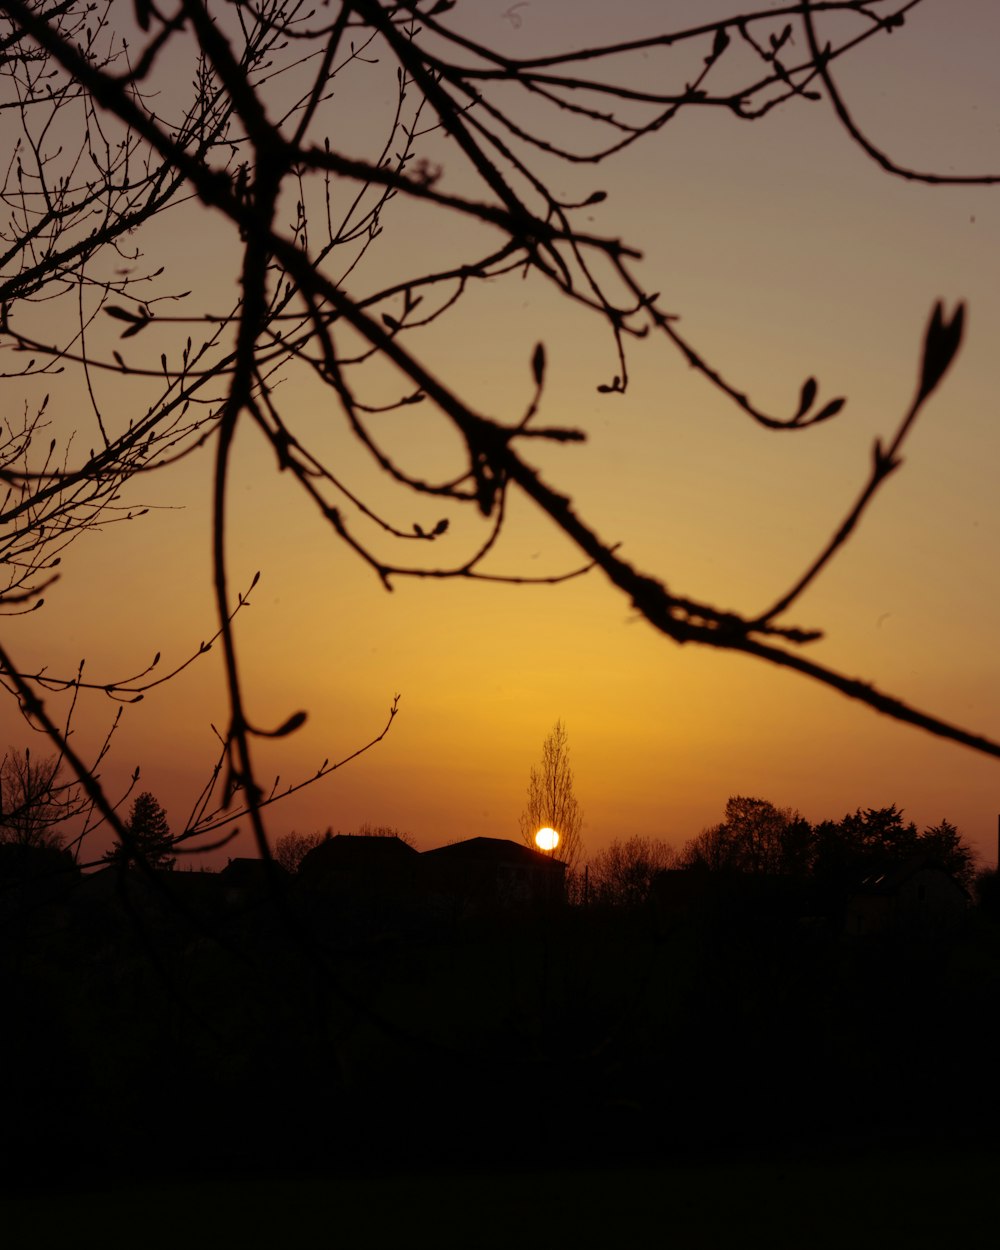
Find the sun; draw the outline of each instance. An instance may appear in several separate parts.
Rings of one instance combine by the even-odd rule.
[[[535,836],[535,843],[542,851],[553,851],[558,846],[559,840],[559,834],[553,829],[549,827],[544,827],[537,832]]]

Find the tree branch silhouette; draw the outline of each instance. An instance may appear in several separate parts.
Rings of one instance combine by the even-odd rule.
[[[135,47],[95,55],[73,6],[41,11],[21,0],[0,0],[18,56],[58,67],[59,89],[87,102],[90,117],[124,128],[127,160],[142,161],[142,200],[113,158],[70,206],[63,184],[48,177],[46,150],[35,142],[36,190],[15,194],[24,259],[12,285],[0,278],[1,334],[18,351],[39,353],[17,376],[74,365],[90,380],[99,369],[163,382],[161,398],[123,434],[109,433],[93,399],[103,447],[80,466],[43,464],[33,472],[0,463],[31,544],[34,507],[60,507],[78,531],[109,517],[123,483],[215,440],[212,511],[214,587],[229,706],[223,746],[221,811],[239,795],[265,857],[268,845],[261,812],[277,796],[258,783],[254,741],[295,731],[305,716],[297,711],[275,730],[256,726],[234,632],[227,518],[237,431],[253,424],[338,539],[389,589],[400,576],[553,582],[598,569],[652,626],[674,641],[737,651],[802,674],[895,719],[994,756],[1000,744],[809,659],[801,651],[822,632],[781,619],[851,537],[889,475],[920,410],[960,348],[964,306],[948,318],[938,302],[927,333],[917,394],[887,446],[876,443],[869,477],[847,515],[789,591],[757,617],[677,594],[662,571],[638,569],[572,505],[555,480],[525,460],[526,448],[582,440],[576,429],[536,424],[546,398],[544,345],[525,353],[533,388],[521,414],[487,417],[417,351],[414,330],[455,313],[470,291],[487,282],[529,273],[606,329],[616,372],[594,384],[609,401],[628,390],[631,344],[658,335],[712,387],[759,425],[774,431],[803,431],[838,416],[846,401],[821,398],[817,379],[807,376],[790,416],[768,412],[676,326],[677,318],[645,280],[640,252],[626,240],[581,229],[579,212],[606,197],[600,189],[571,203],[554,193],[553,164],[599,166],[610,154],[653,137],[690,109],[719,109],[754,125],[775,108],[827,96],[851,139],[892,173],[934,182],[996,182],[996,178],[914,174],[877,152],[854,123],[832,78],[831,64],[899,27],[919,1],[843,0],[737,12],[699,25],[537,57],[513,58],[453,27],[449,5],[355,0],[309,16],[290,0],[274,0],[262,9],[179,0],[169,14],[144,5]],[[132,228],[162,211],[168,195],[198,201],[238,239],[240,297],[230,313],[177,318],[156,305],[177,292],[140,292],[137,279],[105,280],[70,341],[47,346],[12,314],[13,301],[72,274],[80,292],[90,283],[82,259],[121,244]],[[331,464],[314,433],[291,418],[276,382],[294,366],[326,385],[334,408],[410,517],[414,500],[435,500],[448,515],[403,522]],[[359,262],[381,235],[384,213],[408,202],[490,236],[472,259],[421,272],[420,260],[367,288]],[[393,66],[398,90],[388,135],[369,160],[332,143],[326,132],[331,77],[365,58]],[[540,580],[491,568],[512,493],[528,498],[580,554],[581,566]],[[380,439],[377,415],[424,403],[463,447],[461,465],[416,473]],[[183,38],[197,47],[202,104],[180,129],[172,128],[145,95],[167,50]],[[629,78],[630,57],[668,48],[691,58],[679,87],[645,91]],[[36,254],[30,249],[72,211],[87,211],[115,193],[126,198],[91,234]],[[438,562],[430,556],[461,511],[477,514],[485,529],[463,556]],[[431,132],[449,141],[471,190],[445,187],[443,172],[421,153],[420,139]],[[148,346],[159,332],[186,322],[203,336],[173,358]],[[7,441],[14,461],[39,430],[43,408]],[[388,401],[370,377],[382,365],[392,366],[404,382]],[[815,26],[818,14],[838,17],[839,43],[821,46]],[[112,323],[129,343],[130,363],[97,334]],[[22,606],[27,584],[19,571],[9,587],[10,603]],[[804,28],[809,54],[794,52],[794,23]],[[338,190],[347,192],[348,208],[338,223],[332,208]],[[270,87],[296,74],[290,102]],[[402,543],[406,558],[385,553],[379,543]],[[20,698],[28,678],[7,672]],[[750,58],[752,73],[733,57],[734,48]],[[357,249],[337,267],[341,245]],[[93,494],[71,503],[82,482]],[[722,83],[721,67],[743,77]],[[49,570],[38,556],[30,575]]]

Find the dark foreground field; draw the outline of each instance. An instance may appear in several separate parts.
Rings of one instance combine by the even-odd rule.
[[[895,1153],[826,1159],[565,1169],[409,1170],[283,1179],[211,1180],[164,1185],[36,1192],[0,1201],[6,1246],[142,1246],[155,1250],[187,1244],[373,1247],[473,1247],[484,1250],[542,1246],[595,1247],[760,1247],[812,1250],[969,1247],[992,1244],[996,1235],[1000,1155]]]
[[[796,895],[728,895],[683,913],[565,908],[453,916],[369,900],[363,906],[295,893],[230,899],[192,873],[184,894],[44,897],[7,910],[0,950],[2,1114],[0,1118],[0,1212],[4,1246],[232,1244],[513,1247],[531,1245],[971,1246],[994,1236],[1000,1217],[1000,1096],[994,1076],[1000,1045],[1000,925],[992,911],[973,908],[942,923],[899,924],[854,940]]]

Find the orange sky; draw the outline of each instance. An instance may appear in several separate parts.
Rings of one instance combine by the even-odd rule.
[[[851,543],[788,617],[827,630],[814,656],[963,726],[1000,738],[998,550],[1000,190],[917,186],[884,175],[844,134],[826,103],[795,102],[748,126],[720,113],[689,115],[601,169],[543,166],[566,197],[608,190],[587,226],[639,247],[646,289],[659,290],[693,344],[767,408],[790,413],[806,376],[817,376],[822,397],[848,396],[842,417],[809,431],[771,433],[755,427],[660,341],[634,345],[626,396],[597,394],[617,369],[605,326],[516,275],[476,290],[454,316],[408,338],[409,347],[490,416],[517,417],[531,397],[530,352],[544,340],[549,366],[541,421],[586,430],[585,446],[534,447],[528,456],[623,555],[679,593],[751,613],[791,584],[838,522],[867,476],[873,438],[889,436],[912,394],[925,322],[935,299],[968,302],[968,334],[956,365],[921,417],[900,470],[886,486]],[[270,832],[354,829],[364,819],[412,831],[421,847],[472,835],[515,836],[529,771],[556,719],[566,724],[588,851],[637,832],[680,843],[720,817],[730,793],[759,795],[817,820],[895,802],[921,825],[951,818],[993,862],[1000,795],[996,762],[931,738],[754,660],[677,646],[656,634],[597,573],[553,588],[400,579],[392,595],[325,530],[252,431],[240,431],[230,513],[234,585],[262,573],[237,633],[255,721],[275,725],[300,707],[310,714],[303,731],[261,753],[261,774],[292,783],[379,733],[397,691],[401,711],[386,740],[361,760],[270,810]],[[142,668],[157,650],[177,663],[214,630],[208,521],[210,451],[132,485],[129,498],[161,509],[77,541],[42,611],[4,624],[5,641],[21,664],[67,671],[82,657],[102,681]],[[901,30],[864,48],[837,76],[864,127],[899,159],[944,172],[990,172],[998,166],[996,66],[1000,13],[983,4],[926,2]],[[212,726],[228,719],[216,651],[126,713],[104,774],[113,793],[136,764],[177,828],[216,757]],[[631,3],[610,6],[531,0],[515,29],[501,4],[459,6],[453,21],[514,51],[625,37],[723,6]],[[290,367],[280,392],[287,411],[403,527],[453,517],[452,531],[434,547],[443,561],[460,561],[478,527],[442,506],[388,492],[336,421],[329,393]],[[149,257],[161,248],[174,288],[194,287],[193,312],[225,309],[237,292],[230,230],[188,205],[142,240]],[[444,217],[394,201],[367,267],[347,283],[352,292],[469,252],[469,234]],[[527,501],[515,501],[492,571],[536,575],[569,570],[581,561]],[[428,404],[385,417],[380,429],[414,468],[447,464],[452,447]],[[345,150],[362,152],[389,99],[380,68],[329,103],[330,130],[348,130]],[[114,711],[97,695],[79,707],[76,743],[92,754]],[[53,426],[64,438],[81,418],[69,377],[54,391]],[[475,189],[456,153],[429,139],[450,190]],[[122,425],[140,401],[109,377],[100,384]],[[0,708],[6,742],[23,746],[26,732],[11,702]],[[684,63],[644,58],[629,73],[656,79]],[[143,347],[154,361],[172,342],[164,328]],[[247,834],[221,854],[252,853]]]

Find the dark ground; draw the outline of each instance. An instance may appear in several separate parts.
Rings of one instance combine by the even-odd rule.
[[[992,1078],[1000,1051],[1000,923],[982,908],[940,925],[904,925],[851,942],[835,926],[772,897],[740,899],[685,915],[569,909],[445,918],[395,904],[347,907],[310,897],[221,899],[214,883],[194,880],[183,899],[135,890],[129,895],[9,896],[0,937],[0,1081],[0,1227],[4,1246],[235,1244],[382,1246],[676,1245],[681,1246],[969,1246],[992,1241],[1000,1221],[1000,1092]]]
[[[807,1250],[970,1247],[995,1243],[1000,1155],[893,1153],[826,1159],[581,1168],[413,1170],[293,1178],[211,1179],[160,1186],[101,1187],[0,1198],[0,1216],[7,1246],[139,1246],[172,1250],[183,1244],[377,1247],[474,1247],[480,1250],[543,1246],[598,1247],[659,1245],[686,1248],[762,1247]],[[56,1150],[50,1164],[63,1170]]]

